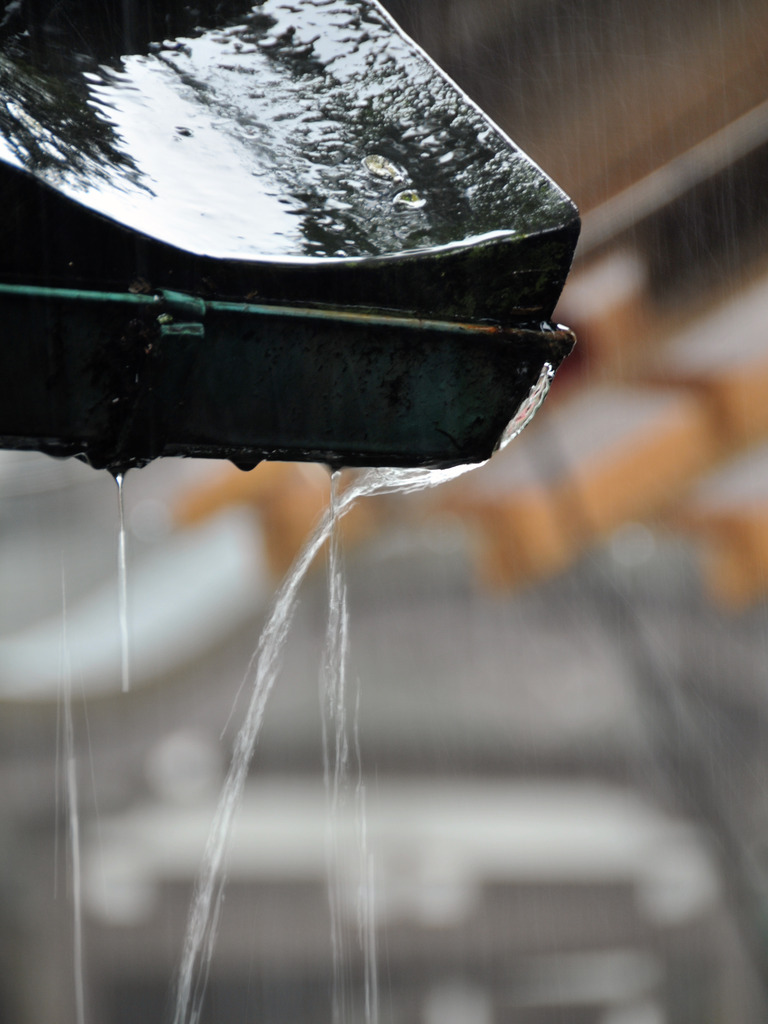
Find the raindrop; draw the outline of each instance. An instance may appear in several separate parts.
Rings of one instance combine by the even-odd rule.
[[[379,154],[369,154],[363,158],[362,163],[368,172],[374,176],[396,182],[403,182],[404,176],[398,168],[385,157]]]
[[[426,201],[416,190],[408,189],[400,192],[393,198],[393,203],[400,206],[415,209],[421,208],[425,205]]]

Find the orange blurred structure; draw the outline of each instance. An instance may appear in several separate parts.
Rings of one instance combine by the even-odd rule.
[[[596,321],[591,329],[586,301],[577,276],[586,346],[597,346],[588,359],[603,360],[603,383],[595,384],[587,373],[557,382],[539,421],[486,466],[427,497],[408,499],[419,516],[456,514],[467,524],[479,580],[491,587],[516,587],[561,572],[591,546],[628,521],[660,519],[693,533],[707,547],[711,593],[730,606],[757,599],[768,586],[760,565],[768,561],[768,529],[762,507],[742,506],[736,493],[727,512],[704,511],[685,497],[697,482],[768,436],[768,348],[763,337],[763,309],[768,310],[768,283],[762,280],[674,334],[657,338],[645,363],[626,374],[631,359],[621,352],[644,349],[636,340],[653,318],[643,313],[642,294],[633,287],[614,307],[594,306]],[[276,577],[285,572],[329,500],[329,474],[320,466],[266,462],[247,474],[229,466],[180,500],[175,515],[181,525],[195,523],[230,505],[250,506],[258,516],[264,535],[268,564]],[[346,544],[367,539],[405,499],[392,499],[384,517],[380,502],[360,502],[342,522]],[[617,349],[610,354],[611,324],[616,328]]]

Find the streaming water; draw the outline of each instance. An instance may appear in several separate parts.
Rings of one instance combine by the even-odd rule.
[[[374,867],[367,845],[365,798],[358,734],[359,712],[359,685],[350,709],[347,681],[348,626],[347,597],[338,515],[341,473],[332,474],[330,509],[330,533],[328,549],[328,619],[321,675],[321,693],[324,775],[329,808],[327,837],[328,887],[333,964],[332,1019],[335,1024],[363,1018],[367,1024],[376,1024],[378,1019],[377,990],[377,967],[375,946]],[[352,1002],[356,986],[349,983],[355,942],[362,957],[364,1005],[362,1010]],[[354,822],[354,834],[344,827],[350,820]],[[356,779],[352,777],[352,768],[356,768]],[[356,935],[350,924],[355,921]]]
[[[549,393],[550,387],[555,375],[555,369],[549,362],[545,362],[537,382],[531,389],[526,399],[522,402],[515,415],[501,436],[498,446],[498,450],[502,450],[517,437],[531,421]]]
[[[84,1024],[85,1016],[82,910],[81,858],[80,826],[76,760],[74,744],[74,729],[72,711],[72,675],[66,629],[66,601],[64,597],[63,612],[62,659],[59,724],[62,735],[61,749],[64,763],[63,784],[68,831],[68,844],[70,860],[73,913],[73,961],[76,1024]]]
[[[232,824],[241,799],[271,691],[278,674],[301,583],[319,550],[329,540],[329,615],[322,675],[323,727],[325,771],[332,814],[330,852],[334,853],[333,819],[339,820],[340,806],[351,792],[348,773],[350,740],[345,707],[347,631],[346,595],[337,526],[359,498],[395,493],[405,495],[447,483],[485,464],[479,463],[446,468],[376,468],[363,471],[343,492],[339,489],[339,475],[333,475],[330,506],[300,552],[278,590],[244,680],[251,683],[251,698],[235,741],[232,759],[208,834],[201,869],[191,903],[177,980],[174,1024],[198,1024],[217,933],[226,873],[226,855]],[[377,984],[373,906],[373,864],[368,850],[365,817],[365,791],[362,785],[356,711],[351,735],[359,774],[353,797],[357,824],[356,855],[358,865],[349,877],[357,877],[357,935],[364,961],[365,1021],[369,1024],[377,1023]],[[334,949],[334,1024],[343,1024],[349,1018],[343,992],[344,941],[341,922],[341,900],[338,884],[332,877],[329,889]],[[549,387],[553,369],[547,364],[508,429],[509,439],[516,437],[534,416]]]
[[[226,870],[226,853],[233,820],[239,805],[270,694],[279,671],[282,653],[295,610],[299,587],[320,548],[330,537],[334,523],[338,523],[359,498],[390,493],[406,494],[433,487],[462,475],[477,466],[465,465],[442,470],[423,468],[401,470],[389,468],[366,470],[337,498],[306,543],[278,591],[246,676],[252,681],[251,698],[235,742],[232,760],[210,827],[199,878],[192,899],[177,982],[174,1024],[196,1024],[199,1020],[218,927]],[[339,656],[341,665],[346,643],[346,609],[340,571],[331,573],[331,585],[340,597],[329,616],[329,636],[336,653],[327,659],[327,664]],[[366,1002],[369,1021],[375,1022],[376,981],[373,967],[372,916],[370,906],[359,913],[366,961]],[[342,765],[346,765],[348,743],[346,730],[334,724],[328,775],[340,780]],[[370,887],[371,867],[365,844],[365,828],[360,826],[359,855],[365,866],[365,885]],[[359,807],[364,803],[364,792],[359,790],[356,797]],[[332,684],[331,691],[337,695],[344,682]]]
[[[327,831],[328,889],[333,975],[332,999],[334,1024],[344,1024],[349,1018],[348,996],[351,988],[345,983],[344,972],[349,960],[349,939],[345,925],[348,914],[346,885],[349,880],[344,856],[346,852],[345,836],[341,834],[342,816],[348,801],[349,777],[349,749],[346,708],[346,670],[348,643],[348,621],[346,585],[342,562],[338,510],[340,472],[332,472],[329,507],[330,533],[328,548],[328,617],[320,684],[324,777],[329,806]]]
[[[117,486],[118,510],[118,608],[121,644],[121,675],[123,692],[128,692],[130,684],[129,643],[127,587],[126,540],[124,504],[124,473],[116,473],[114,478]]]

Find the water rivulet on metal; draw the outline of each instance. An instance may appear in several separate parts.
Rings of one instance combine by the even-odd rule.
[[[0,281],[0,446],[80,457],[118,472],[165,454],[229,458],[246,467],[266,458],[325,461],[333,465],[445,466],[486,460],[548,363],[555,369],[573,345],[570,332],[548,323],[573,256],[579,221],[571,201],[442,74],[372,0],[264,0],[260,3],[166,3],[25,0],[8,6],[0,24]]]

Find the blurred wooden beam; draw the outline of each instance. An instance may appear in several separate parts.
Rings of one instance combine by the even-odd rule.
[[[561,402],[485,468],[434,496],[442,508],[462,517],[471,526],[478,554],[477,563],[480,579],[493,586],[515,586],[561,571],[588,547],[628,520],[637,520],[660,512],[716,460],[717,446],[706,411],[695,398],[679,390],[606,386],[584,388]]]
[[[711,597],[721,606],[732,611],[739,611],[768,596],[768,447],[762,446],[721,469],[704,480],[680,506],[671,511],[668,520],[673,527],[695,538],[701,553],[702,569],[705,585]]]

